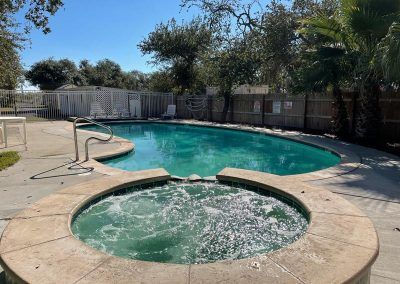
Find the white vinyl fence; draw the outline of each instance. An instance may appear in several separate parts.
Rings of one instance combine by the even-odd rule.
[[[131,118],[142,118],[159,117],[166,111],[169,104],[173,104],[174,101],[172,93],[145,92],[113,89],[111,90],[53,91],[36,91],[0,90],[0,116],[22,116],[35,119],[65,119],[71,117],[120,118],[118,117]]]

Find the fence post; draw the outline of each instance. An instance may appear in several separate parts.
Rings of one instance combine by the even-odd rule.
[[[287,127],[287,121],[286,114],[286,110],[284,105],[286,100],[286,95],[283,95],[283,99],[282,101],[282,97],[280,101],[281,101],[281,108],[283,116],[283,129],[286,129]]]
[[[151,104],[152,99],[150,94],[148,97],[148,113],[147,118],[151,117],[150,116]]]
[[[308,94],[306,93],[304,97],[304,107],[303,122],[303,129],[306,130],[307,128],[307,108],[308,98]]]
[[[263,94],[262,101],[261,116],[262,114],[262,126],[264,126],[265,120],[265,94]]]
[[[61,110],[60,94],[60,93],[57,92],[57,102],[58,112],[60,113],[59,117],[61,118],[62,117]]]
[[[17,92],[14,92],[14,116],[17,117],[17,101],[16,103],[17,99],[16,96],[17,98]]]
[[[357,97],[357,92],[353,92],[352,95],[352,107],[351,124],[350,133],[352,136],[355,132],[356,117],[357,109],[357,101],[358,95]]]
[[[112,89],[110,92],[110,97],[111,113],[109,114],[113,115],[114,109],[114,93]]]
[[[233,96],[230,96],[230,103],[231,113],[230,122],[233,123],[234,117],[234,100]]]
[[[212,122],[213,120],[212,107],[213,99],[212,101],[212,96],[208,95],[207,97],[208,103],[208,120]]]
[[[178,107],[178,97],[177,93],[175,96],[174,93],[171,93],[173,97],[174,103],[176,106],[176,112],[177,118],[181,118],[183,116],[179,114]]]

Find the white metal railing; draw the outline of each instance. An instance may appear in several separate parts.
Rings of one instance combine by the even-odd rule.
[[[104,112],[105,118],[114,118],[120,116],[124,113],[124,117],[139,118],[159,117],[166,111],[168,104],[173,104],[173,93],[167,93],[147,92],[104,88],[97,90],[86,90],[76,91],[60,90],[50,91],[0,90],[0,116],[23,116],[29,118],[41,120],[42,119],[48,120],[65,119],[69,117],[91,117],[91,104],[96,101]]]

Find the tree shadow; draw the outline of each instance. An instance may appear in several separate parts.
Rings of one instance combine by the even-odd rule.
[[[68,176],[79,175],[91,173],[94,169],[93,167],[85,167],[81,165],[83,162],[79,163],[75,161],[71,161],[63,164],[59,166],[53,168],[36,174],[30,177],[30,179],[35,180],[45,179],[52,178]],[[61,173],[53,174],[58,170],[63,168],[67,166],[67,171],[71,171],[73,172],[65,173]]]
[[[315,181],[317,184],[321,182],[332,189],[344,193],[357,196],[395,203],[400,203],[400,162],[392,157],[384,155],[382,152],[375,155],[372,153],[361,156],[362,158],[361,165],[355,170],[342,175],[334,177],[321,181]]]
[[[3,271],[1,272],[0,273],[0,284],[6,284],[6,279],[5,272]]]

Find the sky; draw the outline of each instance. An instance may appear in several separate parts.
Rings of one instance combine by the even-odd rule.
[[[87,59],[93,63],[104,58],[108,58],[120,64],[123,70],[127,71],[135,69],[145,72],[150,72],[158,69],[147,62],[151,58],[147,56],[143,57],[136,45],[147,36],[149,32],[153,31],[156,25],[174,17],[178,21],[191,19],[197,11],[181,9],[179,0],[64,0],[64,6],[58,11],[56,15],[50,18],[50,27],[53,31],[45,36],[41,31],[33,30],[30,36],[31,44],[21,54],[22,62],[25,68],[40,60],[51,57],[55,59],[68,58],[78,63],[81,59]],[[22,13],[16,18],[23,19]]]

